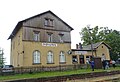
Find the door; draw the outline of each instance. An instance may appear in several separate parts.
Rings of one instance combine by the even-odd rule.
[[[79,62],[80,64],[84,64],[84,55],[80,55],[79,58]]]
[[[95,67],[97,69],[101,69],[102,68],[102,64],[101,59],[100,57],[94,57]]]

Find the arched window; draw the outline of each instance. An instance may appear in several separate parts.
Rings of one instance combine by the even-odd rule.
[[[61,63],[65,62],[65,56],[63,51],[61,51],[59,57],[60,55],[60,60],[59,58],[60,62]]]
[[[33,64],[41,63],[40,62],[40,52],[36,50],[36,51],[33,52]]]
[[[53,63],[53,55],[52,51],[49,51],[47,55],[47,63]]]

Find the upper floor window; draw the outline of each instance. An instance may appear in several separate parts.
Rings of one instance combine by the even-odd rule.
[[[47,55],[47,63],[53,63],[53,54],[50,50]]]
[[[41,63],[40,62],[40,52],[36,50],[36,51],[33,52],[33,64]]]
[[[44,24],[45,26],[49,26],[53,27],[54,25],[54,20],[49,18],[45,18]]]
[[[59,38],[60,42],[63,42],[63,35],[65,34],[59,34]]]
[[[53,33],[49,33],[48,31],[48,42],[52,42]]]
[[[40,41],[40,33],[35,31],[33,35],[34,42],[35,41]]]

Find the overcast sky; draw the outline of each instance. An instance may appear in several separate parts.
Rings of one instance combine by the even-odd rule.
[[[72,48],[75,48],[75,44],[80,42],[81,41],[79,33],[81,31],[81,27],[82,28],[89,24],[91,25],[91,28],[97,26],[97,25],[101,27],[107,27],[110,29],[114,29],[120,31],[120,0],[0,0],[0,47],[4,49],[4,52],[7,64],[9,64],[10,58],[10,40],[7,40],[7,39],[15,27],[18,22],[25,19],[30,17],[41,13],[46,11],[50,10],[54,13],[64,21],[72,27],[75,29],[71,32],[72,40]]]

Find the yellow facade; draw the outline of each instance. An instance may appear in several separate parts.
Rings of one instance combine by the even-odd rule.
[[[85,49],[87,50],[83,49],[72,49],[73,54],[72,55],[72,56],[76,56],[76,57],[78,61],[75,63],[80,64],[86,64],[87,60],[89,61],[93,58],[92,57],[96,58],[100,58],[102,63],[102,57],[104,53],[104,56],[105,60],[110,60],[110,55],[109,51],[110,47],[103,42],[102,42],[92,51],[93,50],[89,50]],[[80,58],[80,56],[83,56],[83,58]],[[82,61],[84,62],[81,62]]]
[[[73,29],[66,23],[53,13],[51,11],[47,11],[47,12],[42,13],[38,15],[27,19],[23,21],[18,22],[18,23],[15,28],[11,34],[8,39],[11,39],[11,51],[10,60],[10,64],[16,67],[27,66],[53,66],[64,65],[68,65],[72,64],[71,57],[72,59],[71,55],[68,54],[68,51],[71,50],[71,37],[70,33]],[[52,63],[48,63],[48,53],[51,52],[53,58]],[[35,53],[40,53],[39,59],[38,60],[36,64],[35,57],[37,61],[37,57],[35,56],[33,56],[35,51],[38,51]],[[49,42],[50,39],[49,38],[51,34],[52,40]],[[34,38],[36,38],[36,37],[40,40],[35,41]],[[39,34],[35,37],[34,34],[34,33]],[[60,60],[60,57],[61,59],[63,55],[64,56],[63,59]],[[59,53],[63,52],[62,53],[62,54]]]
[[[23,29],[21,28],[11,41],[11,50],[10,63],[11,64],[15,66],[19,66],[18,65],[19,60],[21,63],[24,61],[22,61],[22,57],[20,56],[24,56],[22,54],[23,50],[23,46],[22,35],[23,37],[22,33]],[[19,57],[20,57],[20,58],[19,59]],[[22,65],[22,64],[21,64],[21,65]]]
[[[40,42],[28,42],[26,41],[22,44],[24,44],[24,51],[25,51],[23,55],[24,55],[23,61],[27,63],[23,63],[24,66],[29,66],[33,65],[33,56],[32,55],[33,51],[37,50],[40,51],[40,64],[37,65],[46,66],[55,66],[60,65],[59,59],[60,55],[59,57],[60,54],[60,51],[63,51],[65,55],[65,58],[66,62],[64,63],[65,65],[72,64],[72,62],[70,62],[71,58],[71,55],[68,55],[67,51],[70,50],[70,44],[55,43],[51,43],[49,44],[54,44],[57,46],[45,46],[41,45],[44,43]],[[53,63],[51,64],[47,64],[47,55],[49,51],[52,51],[53,53]]]
[[[11,45],[12,45],[11,50],[11,64],[15,66],[15,67],[20,66],[51,66],[64,65],[68,65],[72,64],[71,58],[72,58],[70,54],[69,56],[68,51],[71,50],[71,44],[69,43],[53,43],[43,42],[27,41],[22,40],[23,29],[21,28],[13,39],[12,38]],[[33,53],[36,49],[37,50],[40,52],[40,64],[33,64]],[[53,60],[55,62],[51,64],[47,64],[47,55],[48,51],[52,51],[53,53],[53,58],[54,56]],[[61,64],[59,61],[60,50],[61,51],[63,51],[65,56],[65,62]],[[45,45],[42,44],[49,44],[51,45],[51,44],[54,46]]]
[[[110,60],[110,56],[109,49],[106,45],[102,44],[96,49],[96,56],[98,57],[102,57],[102,53],[103,55],[104,53],[106,60]]]

